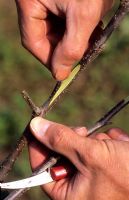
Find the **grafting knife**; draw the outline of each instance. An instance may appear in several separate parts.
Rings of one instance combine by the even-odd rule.
[[[48,170],[38,174],[25,179],[20,180],[6,183],[0,183],[0,188],[3,189],[20,189],[33,187],[42,185],[53,182],[53,181],[57,181],[63,178],[65,178],[71,174],[72,167],[68,165],[61,165],[63,166],[59,166],[53,167],[49,169]]]

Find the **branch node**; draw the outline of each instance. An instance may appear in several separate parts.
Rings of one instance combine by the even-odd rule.
[[[23,92],[22,90],[22,95],[24,99],[27,103],[33,112],[35,116],[36,114],[38,117],[41,113],[41,109],[35,105],[35,104],[30,97],[28,93],[24,90]]]

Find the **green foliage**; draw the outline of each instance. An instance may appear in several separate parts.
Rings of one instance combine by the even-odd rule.
[[[55,83],[48,71],[25,50],[21,46],[16,17],[16,11],[14,2],[7,3],[9,2],[2,0],[0,2],[0,160],[4,158],[15,144],[17,140],[29,119],[31,113],[21,96],[20,93],[24,88],[28,91],[36,103],[40,105],[46,100]],[[123,98],[129,95],[129,36],[129,27],[128,25],[129,17],[126,17],[121,26],[113,35],[108,43],[104,52],[78,79],[69,90],[70,92],[64,95],[60,102],[47,116],[48,119],[74,126],[84,125],[89,126],[93,124],[97,120],[111,107],[117,102]],[[11,179],[28,176],[30,173],[30,168],[28,162],[27,151],[24,151],[20,159],[18,160],[14,169],[10,176]],[[125,108],[113,121],[113,126],[118,126],[123,128],[128,131],[129,127],[128,119],[129,117],[129,109]],[[33,189],[22,198],[23,200],[30,199],[40,200],[41,199],[46,199],[38,188]]]

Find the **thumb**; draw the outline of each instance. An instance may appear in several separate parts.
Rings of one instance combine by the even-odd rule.
[[[93,158],[93,154],[95,153],[92,147],[94,146],[94,150],[96,148],[95,146],[97,141],[92,139],[88,138],[87,139],[79,135],[75,134],[73,130],[66,126],[48,121],[39,117],[36,117],[31,121],[30,126],[32,132],[35,137],[42,143],[50,149],[65,156],[66,157],[75,165],[77,169],[81,171],[81,170],[85,168],[88,161],[89,163],[89,159]]]

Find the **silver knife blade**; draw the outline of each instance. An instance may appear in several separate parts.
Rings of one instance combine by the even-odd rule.
[[[5,189],[20,189],[33,187],[38,186],[49,183],[54,181],[51,176],[50,173],[49,173],[46,171],[43,172],[37,175],[24,179],[16,181],[5,183],[0,183],[0,188]]]

